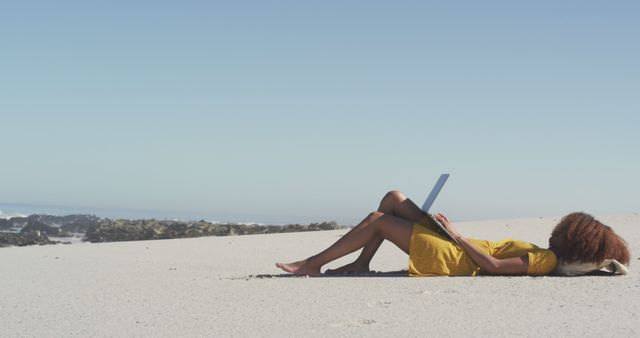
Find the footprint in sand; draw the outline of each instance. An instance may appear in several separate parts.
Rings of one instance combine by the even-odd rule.
[[[371,303],[367,303],[367,306],[370,307],[379,307],[388,308],[390,307],[392,303],[389,301],[377,301],[379,302]]]
[[[360,320],[346,322],[342,323],[337,323],[329,324],[329,327],[337,328],[340,327],[361,327],[376,324],[376,321],[371,319],[358,319]]]

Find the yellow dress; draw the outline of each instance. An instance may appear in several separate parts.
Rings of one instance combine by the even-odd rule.
[[[414,224],[410,242],[409,265],[409,276],[474,276],[481,273],[480,269],[463,249],[436,232],[435,225],[431,225],[427,215],[418,222]],[[555,267],[557,259],[553,252],[523,241],[508,239],[495,242],[484,240],[468,239],[471,243],[483,252],[499,259],[528,255],[528,275],[544,275],[550,273]]]

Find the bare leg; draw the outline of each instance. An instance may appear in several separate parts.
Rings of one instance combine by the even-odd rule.
[[[379,206],[378,211],[383,213],[401,218],[411,222],[416,223],[426,215],[415,203],[398,191],[389,191],[382,199]],[[334,270],[327,270],[326,274],[346,274],[370,271],[369,265],[373,257],[384,240],[382,237],[375,237],[365,245],[359,257],[353,262]]]
[[[300,275],[319,275],[321,267],[327,263],[357,250],[363,247],[368,243],[375,239],[380,238],[386,239],[392,242],[408,254],[409,250],[409,245],[411,234],[413,227],[413,223],[407,220],[379,212],[374,212],[370,214],[361,222],[327,249],[316,255],[310,257],[305,260],[287,264],[279,263],[275,265],[285,271]]]

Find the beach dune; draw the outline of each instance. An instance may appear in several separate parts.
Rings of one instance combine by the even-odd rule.
[[[640,280],[637,267],[640,238],[640,215],[594,215],[611,227],[629,243],[632,259],[629,276],[549,277],[406,277],[408,256],[389,243],[384,243],[370,268],[382,272],[360,277],[293,277],[277,269],[273,262],[300,260],[325,248],[347,230],[109,243],[90,243],[0,248],[0,334],[9,337],[117,337],[274,336],[515,336],[640,336]],[[492,220],[455,223],[460,232],[469,237],[493,240],[511,237],[546,247],[549,233],[560,217],[544,217],[532,219]],[[325,267],[334,268],[353,260],[355,253]]]

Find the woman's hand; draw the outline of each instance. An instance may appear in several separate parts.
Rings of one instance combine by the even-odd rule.
[[[435,217],[447,230],[457,241],[461,236],[460,233],[457,231],[453,225],[444,214],[440,213],[436,213]]]

